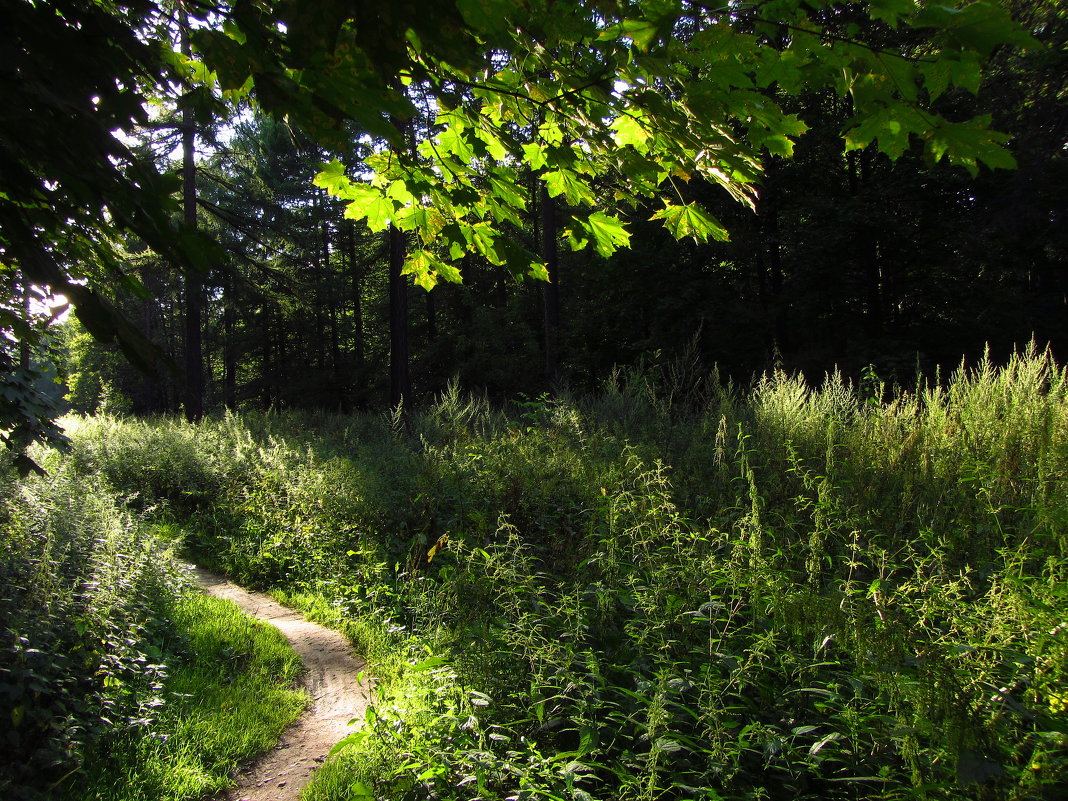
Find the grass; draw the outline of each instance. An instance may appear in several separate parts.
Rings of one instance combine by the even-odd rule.
[[[134,513],[98,478],[72,469],[72,463],[52,454],[44,456],[52,473],[46,478],[0,478],[0,707],[1,730],[0,796],[18,800],[57,799],[193,799],[225,786],[238,761],[273,745],[282,727],[302,711],[305,696],[292,688],[300,663],[277,630],[247,620],[234,605],[201,596],[172,555],[175,531]]]
[[[905,392],[883,386],[870,371],[858,385],[832,375],[816,388],[795,377],[772,373],[745,389],[723,385],[685,365],[618,372],[599,394],[524,400],[505,410],[450,389],[434,407],[409,415],[231,415],[192,427],[178,421],[90,420],[75,431],[71,468],[106,484],[144,513],[190,529],[186,547],[245,582],[275,590],[313,615],[345,630],[369,652],[380,681],[375,709],[304,794],[309,801],[496,798],[649,801],[664,799],[1059,799],[1068,793],[1068,376],[1047,354],[1031,350],[999,368],[985,361]]]
[[[235,604],[191,591],[175,602],[172,618],[174,636],[163,646],[172,663],[162,688],[170,702],[164,706],[150,736],[115,737],[101,753],[88,753],[82,773],[71,780],[63,798],[71,801],[177,801],[200,798],[230,786],[230,777],[240,762],[274,746],[283,728],[298,716],[307,704],[304,692],[293,688],[301,667],[298,658],[275,628],[249,619]]]

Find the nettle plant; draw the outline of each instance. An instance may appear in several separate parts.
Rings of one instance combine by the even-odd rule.
[[[5,551],[0,599],[0,688],[3,699],[5,753],[11,756],[0,773],[0,784],[32,794],[77,770],[87,745],[139,729],[151,733],[164,699],[162,691],[166,669],[161,646],[166,630],[165,609],[183,583],[166,553],[168,545],[148,533],[143,523],[119,507],[105,487],[65,467],[52,465],[54,476],[6,483],[1,501],[0,536]]]

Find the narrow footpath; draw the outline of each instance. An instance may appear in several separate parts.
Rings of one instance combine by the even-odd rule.
[[[362,718],[371,698],[369,678],[357,679],[367,664],[354,654],[349,643],[341,633],[310,622],[294,611],[279,604],[266,595],[245,590],[221,576],[198,567],[193,567],[197,582],[208,594],[234,601],[247,613],[278,628],[301,658],[306,669],[304,684],[313,703],[300,719],[286,729],[275,748],[240,769],[236,777],[238,786],[219,796],[215,801],[294,801],[334,745],[351,732],[348,722],[354,718]]]

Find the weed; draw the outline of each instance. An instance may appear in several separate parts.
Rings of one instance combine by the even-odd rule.
[[[248,582],[268,586],[345,629],[371,651],[380,681],[374,712],[307,792],[307,799],[663,799],[1055,799],[1068,787],[1068,597],[1068,373],[1033,348],[997,369],[988,359],[906,393],[886,386],[870,371],[858,387],[834,373],[818,389],[778,371],[757,380],[749,392],[705,380],[684,363],[619,370],[599,394],[521,400],[509,413],[451,387],[434,407],[397,416],[232,416],[203,423],[86,421],[74,435],[73,465],[99,475],[140,509],[190,530],[187,547]]]

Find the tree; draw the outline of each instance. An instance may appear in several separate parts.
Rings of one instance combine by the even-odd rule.
[[[987,119],[942,117],[930,104],[951,87],[975,90],[983,61],[1002,44],[1028,46],[1030,39],[994,0],[932,6],[907,0],[872,0],[868,3],[789,0],[753,5],[685,0],[454,0],[279,2],[188,0],[198,62],[173,51],[171,14],[153,0],[12,2],[2,8],[0,81],[8,90],[7,112],[0,118],[0,261],[26,284],[48,286],[69,295],[82,322],[96,336],[116,339],[130,357],[150,366],[161,356],[103,297],[100,287],[140,285],[114,244],[130,231],[167,260],[204,273],[222,257],[206,236],[177,220],[176,177],[160,175],[150,162],[131,153],[120,134],[147,122],[146,100],[180,95],[192,82],[236,96],[250,92],[261,107],[342,154],[362,135],[376,151],[359,165],[370,181],[354,181],[342,161],[331,160],[316,182],[348,204],[348,214],[375,229],[418,232],[402,269],[423,286],[462,279],[456,262],[469,251],[520,276],[547,277],[544,263],[501,231],[521,223],[528,202],[518,177],[528,171],[568,207],[560,226],[566,242],[607,257],[629,242],[626,211],[659,197],[653,217],[679,238],[726,239],[724,225],[690,197],[685,183],[700,176],[743,204],[754,205],[764,159],[789,155],[808,124],[784,102],[813,89],[835,92],[852,108],[842,134],[846,149],[873,147],[895,159],[915,144],[932,163],[945,159],[969,169],[1012,166],[1003,135],[989,130]],[[435,110],[409,153],[395,122],[415,119],[417,101]],[[908,56],[882,45],[887,30],[913,41]],[[5,333],[18,341],[14,318],[4,317]]]
[[[203,296],[202,276],[192,270],[187,272],[184,290],[185,330],[184,343],[184,357],[185,377],[184,408],[186,420],[196,422],[203,416],[204,388],[204,366],[202,340],[202,324]],[[182,198],[183,224],[191,231],[197,231],[197,197],[195,147],[196,136],[195,99],[191,91],[182,98],[181,124],[182,154]],[[192,57],[188,11],[182,5],[179,10],[179,20],[181,51],[186,58]]]
[[[367,26],[335,3],[332,24],[317,29],[317,48],[331,54],[326,67],[291,59],[283,46],[262,47],[267,23],[304,34],[309,25],[302,12],[278,9],[275,15],[255,21],[234,17],[245,46],[217,31],[202,31],[201,48],[226,83],[249,80],[271,86],[269,104],[329,136],[321,117],[350,118],[388,142],[393,136],[381,123],[383,115],[411,114],[412,96],[431,95],[439,107],[435,124],[423,131],[415,159],[382,151],[365,162],[375,172],[371,181],[350,181],[341,162],[331,162],[317,180],[375,229],[391,222],[419,233],[426,248],[444,240],[455,252],[474,251],[520,275],[544,276],[544,264],[502,236],[496,226],[515,220],[526,207],[526,198],[514,189],[520,169],[534,170],[552,197],[563,197],[573,209],[562,228],[573,249],[592,247],[606,257],[629,241],[623,211],[648,197],[663,196],[663,207],[653,214],[675,235],[704,241],[728,236],[720,222],[686,197],[680,185],[699,175],[744,204],[754,205],[764,159],[789,155],[808,124],[783,102],[804,91],[830,89],[847,100],[852,112],[841,133],[847,151],[873,146],[895,159],[916,143],[931,162],[946,159],[971,171],[1014,164],[1003,145],[1007,137],[987,129],[988,119],[951,120],[936,113],[930,103],[951,86],[975,89],[981,60],[1003,43],[1029,43],[997,3],[975,2],[958,9],[919,6],[909,1],[831,4],[786,0],[771,7],[698,3],[574,3],[561,15],[553,3],[457,2],[457,20],[442,33],[416,28],[407,46],[379,52],[367,40]],[[425,249],[413,249],[407,268],[424,285],[460,277]],[[329,91],[354,62],[371,65],[367,79],[344,95]],[[300,68],[300,79],[278,93],[272,72],[249,64]],[[907,53],[881,47],[879,40],[894,30],[919,43]],[[391,93],[374,71],[388,68],[402,74],[408,90]],[[540,119],[530,142],[519,134]]]

